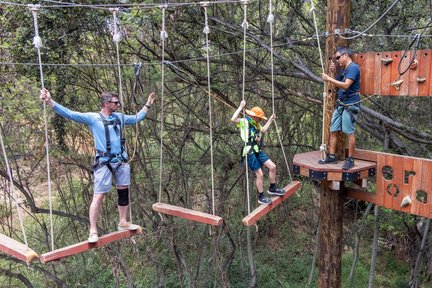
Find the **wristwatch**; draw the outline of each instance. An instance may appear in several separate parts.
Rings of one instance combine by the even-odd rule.
[[[145,107],[150,108],[152,107],[150,106],[146,104],[145,103]]]

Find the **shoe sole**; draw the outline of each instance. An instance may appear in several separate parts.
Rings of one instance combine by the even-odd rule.
[[[273,202],[267,203],[263,203],[265,202],[258,201],[259,204],[264,205],[269,205]]]
[[[267,193],[271,195],[282,196],[286,193],[285,192],[283,193],[272,192],[268,191]]]

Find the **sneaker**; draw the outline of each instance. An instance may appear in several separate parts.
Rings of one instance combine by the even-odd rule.
[[[350,157],[348,157],[345,161],[342,167],[343,170],[348,170],[354,167],[355,166],[354,162],[354,158]]]
[[[318,163],[321,164],[336,164],[338,161],[337,157],[334,154],[329,154],[327,155],[325,160],[319,160]],[[330,155],[334,156],[332,157],[330,157]]]
[[[118,231],[128,231],[126,230],[133,231],[137,230],[141,227],[138,225],[130,223],[125,223],[127,224],[121,225],[119,224],[117,228],[118,228]]]
[[[268,192],[268,194],[272,195],[281,196],[285,194],[285,190],[281,189],[269,189]]]
[[[268,197],[266,197],[263,193],[262,195],[258,197],[258,203],[265,205],[268,205],[272,203],[272,200]]]
[[[93,243],[91,244],[98,242],[99,238],[97,233],[93,232],[91,233],[90,234],[88,239],[88,243]]]

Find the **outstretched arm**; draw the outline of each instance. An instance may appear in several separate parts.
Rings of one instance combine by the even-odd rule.
[[[239,115],[245,106],[246,105],[246,101],[244,100],[243,99],[240,103],[239,107],[237,109],[234,113],[231,119],[232,122],[238,124],[240,122]]]
[[[266,131],[270,128],[269,127],[274,120],[276,119],[276,115],[274,114],[272,114],[266,123],[261,130],[261,134],[262,133],[268,132]]]
[[[53,100],[52,99],[49,90],[48,90],[44,88],[40,92],[40,98],[51,107],[52,107],[54,112],[63,117],[79,123],[90,125],[92,121],[91,117],[88,113],[84,113],[73,111],[57,103]]]

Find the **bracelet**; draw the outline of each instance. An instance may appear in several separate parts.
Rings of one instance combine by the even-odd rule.
[[[145,103],[145,107],[150,108],[152,107],[150,106],[146,104]]]

